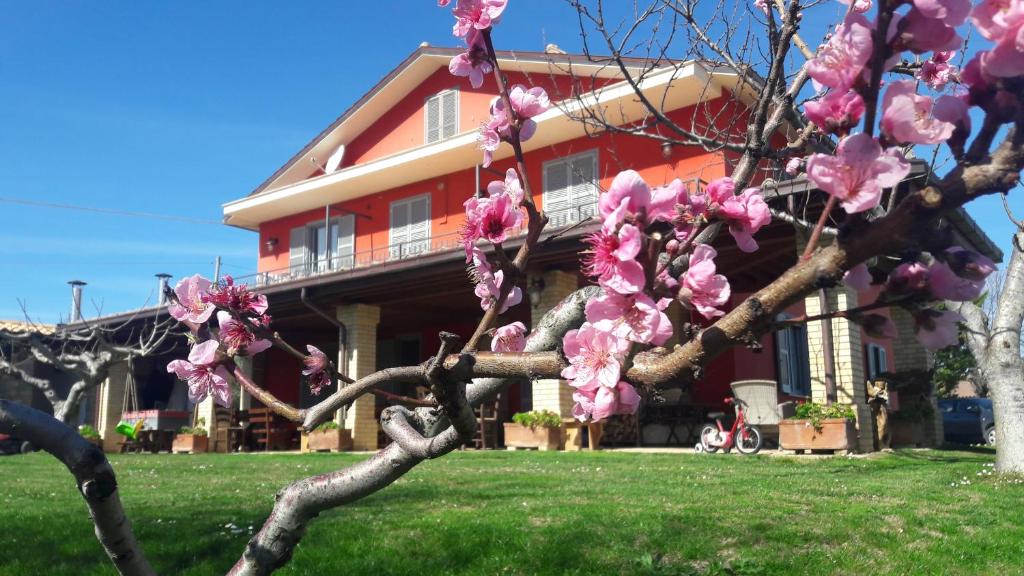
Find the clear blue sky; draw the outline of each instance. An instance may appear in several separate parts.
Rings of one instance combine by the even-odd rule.
[[[404,0],[400,2],[265,2],[243,1],[107,2],[26,0],[5,2],[0,30],[0,196],[220,221],[220,204],[247,194],[422,42],[453,47],[450,11],[437,8],[434,0]],[[52,322],[67,314],[70,278],[87,280],[85,314],[95,316],[94,302],[108,313],[139,307],[152,297],[156,273],[212,275],[214,256],[223,256],[223,272],[239,275],[255,270],[256,234],[219,225],[176,222],[0,203],[0,318],[21,318],[20,297],[34,318]],[[512,0],[495,38],[500,48],[539,50],[552,41],[573,52],[580,44],[573,10],[558,0]],[[999,203],[990,199],[971,209],[988,232],[1004,246],[1011,230]],[[834,13],[828,5],[807,21]],[[1013,200],[1019,213],[1024,214],[1020,193]]]

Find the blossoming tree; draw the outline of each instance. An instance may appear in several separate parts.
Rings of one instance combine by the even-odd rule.
[[[888,306],[904,307],[916,318],[916,337],[932,349],[955,341],[957,314],[934,305],[941,299],[974,299],[994,265],[982,256],[951,244],[942,215],[983,194],[1006,193],[1017,184],[1024,161],[1024,108],[1018,100],[1024,86],[1024,0],[987,0],[972,8],[968,0],[854,0],[823,45],[812,51],[797,34],[806,3],[759,0],[752,7],[768,31],[768,66],[738,134],[699,134],[661,118],[654,102],[646,102],[651,115],[674,134],[669,140],[685,145],[722,146],[738,154],[731,176],[694,190],[677,181],[653,186],[629,169],[617,175],[599,202],[600,229],[587,239],[590,249],[582,269],[595,283],[572,294],[527,333],[523,324],[500,325],[500,315],[523,299],[520,285],[548,218],[535,205],[521,145],[538,130],[534,118],[553,105],[543,88],[508,85],[495,55],[493,37],[508,0],[456,0],[454,34],[466,43],[466,52],[452,59],[450,71],[478,86],[486,73],[493,75],[500,91],[479,134],[485,166],[500,146],[511,146],[517,166],[465,203],[466,223],[462,231],[467,263],[484,316],[467,342],[442,332],[437,354],[423,365],[386,369],[352,382],[314,347],[304,352],[275,335],[265,298],[228,279],[215,285],[195,275],[177,284],[173,314],[192,331],[195,343],[190,356],[167,367],[187,381],[194,401],[211,395],[221,404],[230,400],[229,378],[277,413],[310,430],[344,406],[388,382],[423,384],[432,395],[417,408],[398,402],[382,411],[381,426],[392,442],[369,459],[341,470],[299,480],[279,491],[273,510],[229,573],[266,575],[287,562],[310,522],[323,510],[340,506],[384,488],[423,460],[442,456],[473,438],[476,424],[470,407],[497,393],[510,377],[566,378],[574,389],[575,415],[585,421],[634,412],[641,396],[671,382],[690,381],[716,354],[777,328],[777,314],[816,289],[845,281],[856,286],[883,284],[879,301],[842,313],[880,334],[893,334],[892,326],[870,310]],[[800,261],[760,290],[729,310],[730,283],[717,267],[711,240],[726,230],[742,251],[757,251],[756,233],[774,217],[758,185],[758,169],[767,164],[783,165],[791,174],[802,172],[827,198]],[[17,427],[70,466],[93,513],[98,536],[122,574],[152,573],[119,505],[113,473],[106,461],[61,425],[30,410],[0,401],[0,431]],[[314,389],[333,379],[341,383],[339,390],[305,411],[279,401],[239,369],[234,358],[256,354],[274,345],[303,360]],[[909,146],[942,144],[957,161],[953,170],[881,206],[884,193],[907,177]],[[975,29],[991,43],[958,72],[949,62],[965,28]],[[675,299],[710,321],[708,327],[674,326],[663,310]],[[652,2],[670,9],[699,31],[694,2]],[[526,241],[512,254],[502,246],[510,229],[524,223]],[[935,97],[900,75],[916,74],[932,89],[956,87],[951,94]],[[888,274],[868,261],[879,256],[895,256],[903,262]],[[829,245],[818,243],[830,217],[841,221]],[[747,70],[721,46],[705,36],[735,71]],[[603,25],[601,12],[574,1],[582,16]],[[901,56],[933,54],[924,65],[906,66]],[[787,72],[794,45],[807,61]],[[780,146],[777,136],[785,123],[793,137]],[[816,95],[801,110],[794,103],[810,90]],[[675,333],[682,342],[670,350],[661,346]],[[665,138],[640,126],[622,128]],[[490,333],[492,351],[482,349]]]

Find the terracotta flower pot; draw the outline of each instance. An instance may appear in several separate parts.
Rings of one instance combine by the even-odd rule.
[[[335,452],[352,450],[353,443],[349,429],[334,429],[315,431],[308,434],[307,446],[309,451],[330,451]]]
[[[204,453],[208,451],[208,437],[199,435],[187,434],[177,434],[173,441],[172,452],[177,453]]]
[[[539,426],[532,429],[516,423],[504,423],[505,445],[510,448],[536,448],[543,451],[560,449],[561,428],[551,428]]]
[[[856,446],[857,434],[854,421],[841,418],[835,419],[825,419],[820,421],[820,428],[815,428],[810,420],[787,419],[779,422],[779,439],[781,448],[789,450],[853,450]]]

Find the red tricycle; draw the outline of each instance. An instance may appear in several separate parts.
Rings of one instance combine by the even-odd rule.
[[[705,425],[700,434],[700,440],[695,447],[695,451],[699,453],[703,452],[714,453],[721,449],[727,454],[734,445],[739,453],[747,455],[755,454],[762,448],[762,435],[758,428],[746,422],[741,400],[731,398],[727,398],[723,401],[728,405],[735,404],[737,413],[736,420],[728,431],[723,426],[720,419],[724,417],[724,412],[709,413],[707,417],[715,419],[715,425]]]

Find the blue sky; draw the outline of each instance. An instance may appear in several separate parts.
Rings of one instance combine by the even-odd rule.
[[[220,221],[220,204],[247,194],[422,42],[453,47],[450,15],[431,0],[392,2],[277,2],[243,1],[109,2],[5,1],[0,31],[0,198],[14,198],[180,216],[203,221]],[[52,323],[68,312],[70,278],[86,280],[86,316],[139,307],[153,297],[154,273],[212,275],[214,257],[223,257],[223,272],[239,275],[255,270],[256,234],[215,224],[188,223],[0,203],[0,318],[21,318],[20,297],[34,318]],[[512,0],[495,38],[500,48],[538,50],[551,41],[572,52],[581,45],[573,10],[560,0]],[[997,198],[974,204],[970,211],[1002,246],[1012,231]],[[805,21],[811,27],[835,11],[827,5]],[[1019,214],[1024,214],[1020,194],[1012,199]]]

